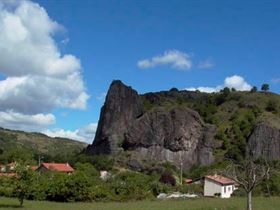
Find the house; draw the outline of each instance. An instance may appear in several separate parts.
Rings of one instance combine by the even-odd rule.
[[[48,172],[58,172],[70,174],[74,172],[74,169],[67,163],[43,163],[35,170],[41,173]]]
[[[215,174],[216,175],[209,175],[204,177],[204,196],[214,196],[218,195],[222,198],[230,198],[232,193],[233,193],[236,188],[235,187],[235,183],[233,180],[223,176]]]

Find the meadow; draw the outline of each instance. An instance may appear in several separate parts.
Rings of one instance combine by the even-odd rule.
[[[108,202],[104,203],[100,202],[84,203],[62,203],[42,201],[25,201],[23,207],[19,207],[17,199],[6,198],[0,197],[0,210],[11,210],[15,209],[30,210],[244,210],[246,203],[246,198],[237,197],[229,199],[211,198],[203,198],[188,200],[174,200],[152,201],[140,201],[117,203],[119,202]],[[265,197],[254,197],[253,200],[253,210],[280,210],[280,197],[263,198]]]

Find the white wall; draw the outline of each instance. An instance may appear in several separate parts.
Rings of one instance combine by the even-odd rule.
[[[227,186],[222,186],[222,190],[221,197],[224,198],[230,198],[232,193],[233,193],[234,189],[234,185],[225,185]],[[226,188],[226,193],[225,191]]]
[[[221,185],[220,185],[213,181],[206,178],[205,177],[204,186],[204,196],[214,196],[216,192],[217,193],[221,193],[220,194],[222,193],[221,189]]]
[[[213,196],[217,193],[219,193],[221,194],[221,198],[230,198],[231,194],[232,194],[234,189],[234,185],[230,185],[222,186],[222,185],[215,182],[206,178],[204,184],[204,196]],[[226,191],[225,193],[225,189],[226,187]]]

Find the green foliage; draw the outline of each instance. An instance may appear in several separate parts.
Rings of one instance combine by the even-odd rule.
[[[269,84],[266,83],[262,85],[261,90],[267,92],[269,89]]]
[[[22,161],[32,163],[34,163],[34,154],[26,149],[16,147],[11,149],[3,151],[3,152],[0,156],[0,162],[4,163],[8,163],[16,161]]]
[[[174,87],[172,88],[168,91],[178,92],[180,91],[176,88]]]
[[[267,110],[265,111],[277,113],[278,109],[278,105],[276,101],[274,100],[269,100],[266,105],[265,109]]]
[[[99,170],[108,170],[106,171],[112,170],[114,164],[114,160],[111,156],[107,155],[95,155],[97,156],[92,156],[92,163],[98,171]]]
[[[232,143],[228,146],[228,150],[226,154],[226,158],[227,157],[238,161],[243,160],[246,154],[246,149],[247,139],[254,127],[256,122],[256,118],[257,112],[252,109],[248,110],[240,110],[235,113],[232,117],[232,133],[234,140],[229,143]]]
[[[16,177],[15,175],[16,181],[16,195],[18,198],[22,207],[24,199],[28,197],[27,196],[30,191],[33,179],[33,173],[27,166],[26,168],[26,164],[17,163],[16,170]]]
[[[255,93],[257,92],[257,87],[255,86],[253,86],[251,90],[250,91],[250,92]]]
[[[153,196],[153,188],[152,190],[153,177],[145,175],[140,173],[132,172],[125,172],[119,174],[113,178],[114,179],[108,181],[110,188],[112,191],[112,199],[117,201],[136,200],[141,200],[149,198]]]
[[[44,162],[68,162],[72,163],[75,156],[83,150],[86,146],[85,143],[75,141],[67,139],[59,138],[51,138],[43,134],[37,133],[29,133],[21,131],[16,131],[0,128],[0,143],[2,152],[0,152],[0,163],[6,163],[18,160],[27,161],[31,164],[35,164],[38,160],[38,156],[44,156]]]
[[[147,111],[151,110],[154,106],[149,100],[145,99],[144,99],[142,103],[143,103],[143,107],[145,111]]]

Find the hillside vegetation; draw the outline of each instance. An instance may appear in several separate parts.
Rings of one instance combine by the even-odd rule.
[[[142,95],[142,99],[146,113],[161,109],[170,110],[176,107],[188,107],[198,112],[205,122],[216,126],[216,132],[214,146],[215,148],[214,153],[216,162],[223,161],[225,157],[241,160],[245,156],[246,150],[246,145],[249,137],[255,127],[259,123],[264,122],[273,128],[280,129],[280,96],[277,94],[265,92],[243,92],[231,90],[227,88],[218,93],[214,93],[210,94],[197,92],[190,93],[189,91],[179,91],[175,88],[173,88],[169,91],[164,91],[156,93],[149,93]]]
[[[72,156],[81,152],[88,144],[64,138],[52,138],[40,133],[30,133],[21,131],[17,131],[0,128],[0,162],[8,162],[20,159],[23,160],[37,160],[39,155],[42,156],[44,161],[57,161],[61,162],[66,161],[70,161]]]

